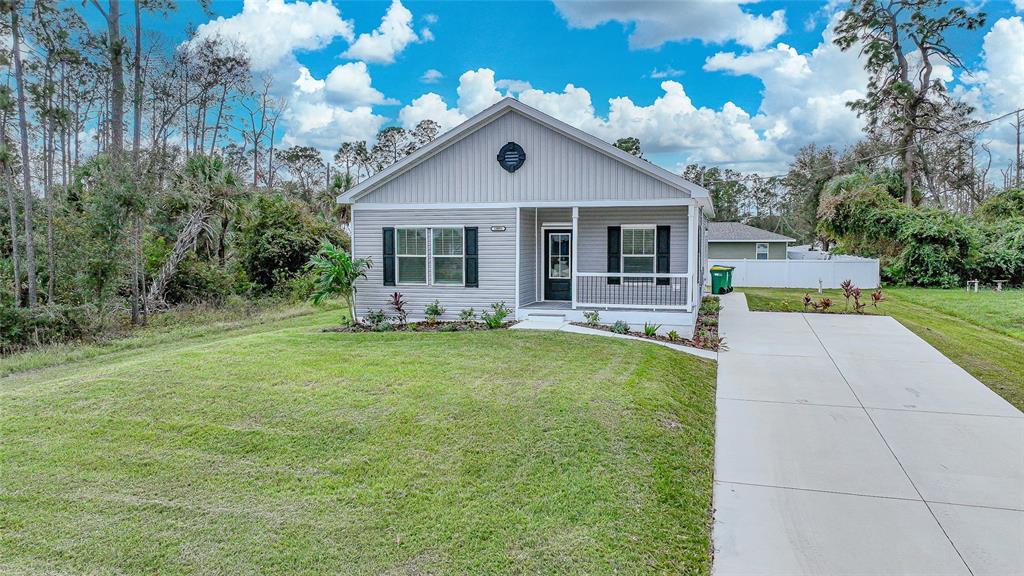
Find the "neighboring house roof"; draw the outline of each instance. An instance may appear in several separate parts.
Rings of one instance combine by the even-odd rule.
[[[586,146],[648,175],[676,189],[697,201],[709,216],[713,216],[713,208],[708,190],[650,162],[638,158],[592,135],[571,126],[510,97],[506,97],[387,168],[360,183],[337,197],[337,203],[348,204],[353,203],[400,175],[406,172],[504,114],[515,111]]]
[[[779,234],[754,227],[738,222],[708,222],[708,242],[794,242],[795,239]]]

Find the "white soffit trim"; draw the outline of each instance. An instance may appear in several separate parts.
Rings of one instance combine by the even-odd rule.
[[[514,110],[556,131],[614,159],[631,166],[689,195],[695,199],[713,215],[713,209],[708,191],[704,188],[652,163],[636,157],[592,135],[545,114],[510,97],[506,97],[394,164],[364,181],[337,197],[337,203],[354,204],[364,195],[419,164],[443,149],[470,134],[495,118]]]
[[[688,206],[696,204],[700,201],[692,198],[680,198],[676,199],[648,200],[595,200],[507,203],[424,203],[420,204],[402,203],[386,203],[358,202],[352,204],[352,210],[407,210],[414,209],[418,210],[441,209],[447,210],[458,209],[530,208],[615,207],[631,207]]]

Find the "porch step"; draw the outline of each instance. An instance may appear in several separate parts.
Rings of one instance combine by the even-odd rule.
[[[564,323],[567,321],[565,313],[549,312],[537,312],[535,313],[529,313],[526,319],[530,320],[548,322]]]

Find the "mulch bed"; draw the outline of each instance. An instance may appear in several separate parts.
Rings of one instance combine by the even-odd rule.
[[[412,322],[402,325],[395,323],[389,323],[390,329],[376,329],[373,325],[364,322],[322,329],[323,332],[362,333],[369,332],[451,332],[489,330],[488,326],[484,322],[468,321],[439,321],[434,323],[422,322]],[[509,321],[494,329],[507,329],[517,322]]]
[[[718,328],[719,311],[709,312],[703,308],[699,312],[693,338],[689,339],[678,338],[673,340],[663,335],[648,336],[642,331],[630,330],[624,334],[645,339],[671,343],[705,350],[716,351],[724,350],[724,338],[719,337]],[[583,322],[572,322],[573,325],[595,329],[613,333],[619,333],[612,330],[610,326],[599,324],[591,324]]]

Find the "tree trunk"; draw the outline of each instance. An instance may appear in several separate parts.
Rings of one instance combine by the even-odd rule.
[[[135,189],[137,194],[141,194],[141,175],[140,156],[142,120],[142,109],[141,32],[141,2],[137,0],[134,3],[135,29],[134,41],[133,100],[133,124],[132,157]],[[131,269],[132,274],[131,291],[131,325],[138,325],[140,321],[140,286],[143,282],[141,250],[142,236],[141,214],[136,213],[133,218],[132,227],[132,246]]]
[[[0,177],[7,196],[9,215],[9,222],[11,233],[11,241],[15,307],[21,307],[20,261],[17,237],[18,237],[16,188],[12,182],[10,168],[5,159],[0,165]],[[6,154],[10,152],[7,150],[6,115],[0,127],[0,146]]]
[[[23,209],[25,225],[25,262],[27,274],[27,299],[28,307],[37,307],[36,272],[36,265],[33,235],[33,193],[31,183],[30,154],[28,143],[29,138],[27,117],[23,67],[20,51],[20,36],[18,11],[20,7],[19,2],[12,2],[10,8],[12,15],[12,48],[17,88],[17,102],[19,118],[20,144],[23,184],[25,200]]]
[[[46,231],[47,243],[47,269],[48,273],[47,284],[47,304],[53,303],[56,273],[56,266],[54,232],[53,228],[54,224],[53,176],[54,166],[54,139],[55,129],[52,110],[48,110],[48,117],[45,121],[48,126],[44,139],[44,159],[46,166],[44,172],[44,190],[46,209],[47,227]]]
[[[197,208],[190,216],[175,243],[170,254],[151,284],[147,298],[148,304],[157,304],[163,301],[163,294],[168,282],[172,279],[180,263],[194,246],[196,240],[203,227],[203,223],[206,217],[207,207],[205,203]]]
[[[903,148],[903,160],[901,169],[902,179],[904,187],[904,203],[910,206],[913,206],[913,189],[915,169],[915,152],[913,142],[914,130],[912,125],[908,124],[904,129],[901,139],[901,145]]]
[[[107,20],[111,70],[110,76],[111,84],[111,152],[116,161],[119,161],[124,147],[124,136],[123,132],[125,87],[124,82],[123,57],[123,46],[120,31],[120,0],[109,0]]]
[[[221,219],[221,228],[218,240],[218,258],[219,264],[222,269],[226,267],[226,235],[229,225],[229,219],[227,215],[223,215]]]

